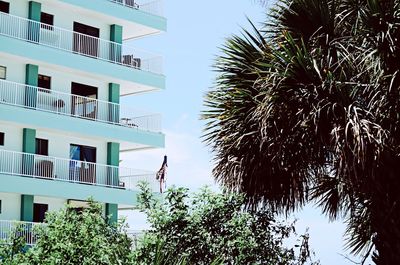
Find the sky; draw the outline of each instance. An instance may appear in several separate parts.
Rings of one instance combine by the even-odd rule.
[[[157,171],[161,164],[164,155],[168,155],[168,165],[167,186],[173,185],[186,187],[195,191],[207,184],[217,191],[218,187],[211,176],[213,155],[201,139],[204,122],[199,119],[203,106],[203,98],[206,92],[213,87],[216,75],[212,67],[214,61],[226,39],[234,34],[240,34],[241,27],[249,28],[248,17],[257,25],[266,19],[266,10],[259,5],[256,0],[204,0],[200,1],[180,0],[164,0],[164,12],[168,22],[168,32],[138,40],[130,41],[130,44],[163,55],[164,59],[164,70],[167,80],[167,88],[163,91],[134,96],[125,97],[121,100],[121,104],[128,104],[135,108],[148,110],[163,114],[163,131],[166,137],[166,147],[161,149],[124,153],[120,156],[123,161],[120,165]],[[326,217],[321,215],[320,210],[310,205],[303,210],[295,213],[291,218],[297,218],[297,231],[302,234],[309,226],[311,248],[315,251],[316,257],[323,265],[354,264],[342,256],[347,254],[343,247],[343,235],[345,227],[341,221],[329,222]],[[127,212],[128,221],[132,229],[143,229],[147,227],[144,217],[135,213]],[[359,262],[354,256],[349,258]]]

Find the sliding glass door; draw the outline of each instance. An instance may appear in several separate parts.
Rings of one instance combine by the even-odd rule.
[[[96,183],[96,168],[94,163],[96,163],[96,148],[94,147],[79,145],[71,144],[70,147],[70,180],[76,182],[92,183]]]

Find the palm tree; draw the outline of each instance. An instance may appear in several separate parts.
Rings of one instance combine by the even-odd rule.
[[[218,73],[216,86],[206,94],[205,103],[206,108],[202,116],[206,123],[204,139],[212,148],[215,154],[215,166],[213,172],[217,181],[230,190],[245,192],[248,206],[253,208],[263,206],[282,212],[292,211],[310,202],[316,202],[331,219],[345,217],[347,221],[347,245],[353,253],[368,256],[372,250],[375,264],[400,264],[400,183],[400,0],[280,0],[271,11],[268,20],[259,31],[252,23],[253,31],[243,30],[243,35],[231,37],[222,49],[223,53],[217,60],[215,68]]]

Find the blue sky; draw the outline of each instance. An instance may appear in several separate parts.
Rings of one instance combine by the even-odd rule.
[[[142,108],[163,114],[163,126],[166,137],[166,148],[162,149],[123,154],[121,158],[123,166],[157,170],[161,164],[164,153],[168,155],[169,165],[167,182],[168,186],[174,185],[187,187],[194,191],[206,184],[218,189],[211,175],[212,163],[212,155],[201,140],[203,122],[199,120],[200,112],[204,109],[202,105],[205,92],[211,88],[216,75],[212,70],[214,60],[226,38],[235,33],[239,34],[241,26],[249,28],[246,16],[257,24],[265,19],[265,10],[252,0],[208,0],[198,1],[164,0],[165,13],[168,20],[168,29],[167,33],[130,42],[138,47],[157,52],[164,56],[164,68],[167,79],[167,87],[165,91],[124,98],[121,103],[128,104],[135,108]],[[311,245],[323,265],[353,264],[340,255],[346,253],[343,249],[343,243],[342,238],[344,227],[340,222],[329,223],[325,217],[321,216],[319,210],[309,206],[304,210],[293,215],[298,219],[298,233],[304,232],[306,227],[310,227]],[[129,214],[129,222],[133,228],[139,229],[146,227],[143,217],[135,214]]]

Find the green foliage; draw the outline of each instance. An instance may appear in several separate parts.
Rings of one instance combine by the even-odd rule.
[[[264,26],[259,30],[253,26],[253,32],[244,30],[243,35],[231,37],[225,44],[215,66],[218,76],[215,88],[206,95],[205,102],[207,108],[202,117],[207,121],[205,140],[215,151],[216,165],[213,171],[216,179],[229,190],[245,192],[248,207],[264,206],[282,212],[288,212],[314,201],[331,219],[345,217],[348,224],[347,245],[353,253],[366,255],[375,248],[373,260],[378,264],[400,264],[400,168],[400,0],[279,0],[274,6]]]
[[[244,196],[231,193],[218,194],[212,192],[208,189],[204,189],[190,198],[186,189],[180,188],[170,189],[165,193],[165,197],[161,202],[151,194],[148,186],[141,184],[141,192],[138,198],[140,210],[146,214],[151,225],[151,229],[144,234],[134,252],[136,262],[143,265],[152,264],[161,255],[163,259],[180,258],[189,264],[208,265],[214,263],[221,264],[304,264],[309,261],[308,240],[303,240],[302,250],[299,255],[295,255],[295,248],[284,248],[283,241],[295,233],[293,224],[287,225],[277,222],[274,218],[272,213],[265,211],[249,212],[243,211]],[[308,239],[307,235],[304,235],[304,239]]]
[[[0,242],[0,264],[9,265],[16,265],[20,264],[23,256],[27,248],[25,239],[22,235],[22,227],[18,226],[10,231],[6,231],[9,237],[5,240]]]
[[[29,248],[22,248],[20,243],[9,244],[6,248],[15,250],[19,250],[17,255],[8,254],[10,250],[3,256],[10,258],[1,261],[5,264],[24,264],[28,265],[41,264],[60,264],[64,265],[83,264],[90,265],[97,264],[131,264],[132,253],[131,251],[132,241],[129,239],[124,231],[125,227],[122,222],[117,224],[112,225],[108,224],[107,219],[102,216],[102,206],[89,200],[89,207],[79,212],[75,209],[68,206],[64,209],[58,212],[51,212],[46,215],[46,222],[44,225],[35,227],[35,233],[37,237],[36,245]]]

